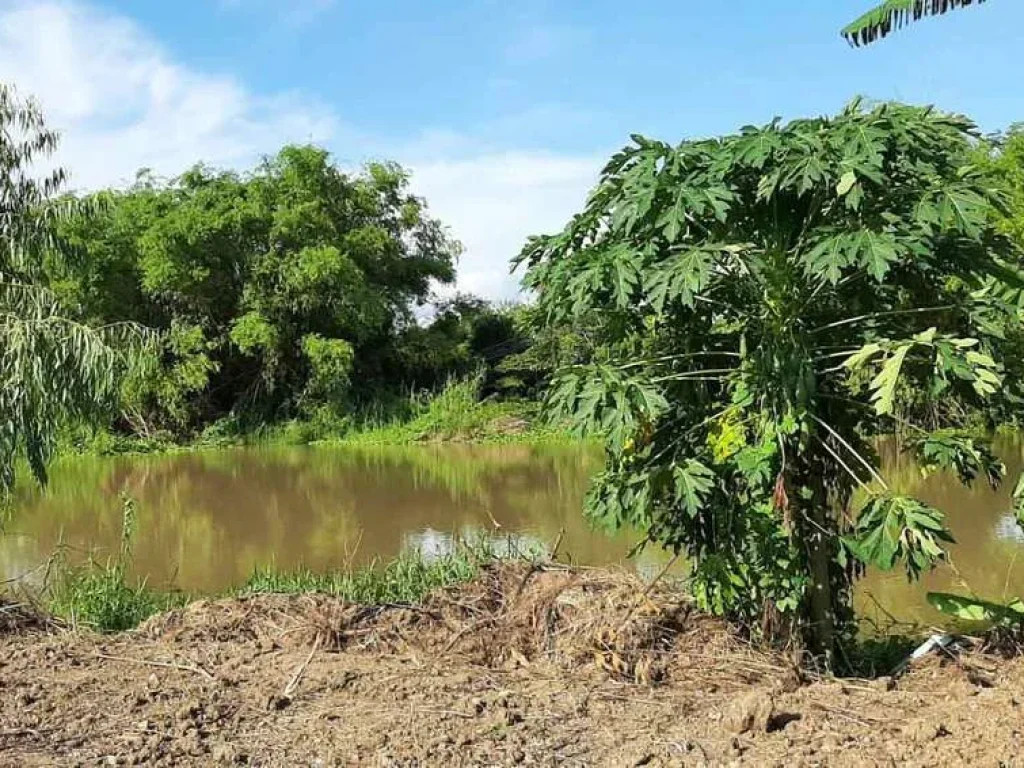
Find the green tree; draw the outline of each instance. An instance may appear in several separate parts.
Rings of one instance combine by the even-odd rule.
[[[59,429],[68,424],[96,418],[115,401],[117,377],[127,359],[110,345],[117,336],[133,329],[109,327],[97,330],[67,318],[54,295],[38,283],[45,260],[67,259],[69,254],[55,235],[55,227],[75,213],[78,207],[72,200],[57,197],[67,175],[62,168],[41,176],[35,172],[55,152],[59,136],[47,127],[36,103],[20,98],[11,87],[0,83],[0,491],[7,493],[14,484],[16,460],[23,457],[38,480],[43,483]]]
[[[395,164],[370,164],[361,175],[348,175],[334,165],[326,151],[312,146],[288,146],[247,174],[214,171],[199,165],[169,183],[142,172],[134,186],[124,192],[103,192],[90,199],[104,203],[102,216],[69,220],[60,231],[84,256],[77,264],[49,266],[50,285],[85,318],[101,321],[135,320],[166,332],[162,373],[132,383],[132,422],[186,431],[232,413],[264,421],[303,415],[321,408],[343,409],[349,399],[381,386],[403,334],[416,325],[414,307],[429,300],[433,284],[452,282],[459,246],[427,212],[424,202],[408,192],[408,175]]]
[[[843,36],[852,44],[856,46],[870,44],[909,23],[916,22],[927,16],[944,14],[952,10],[973,5],[976,1],[979,5],[986,0],[887,0],[863,15],[842,30]]]
[[[992,136],[980,146],[978,162],[984,168],[998,177],[1008,190],[1008,203],[1000,224],[1001,228],[1018,243],[1024,244],[1024,123],[1016,123],[1004,132]]]
[[[1002,385],[993,334],[1017,320],[1020,295],[1019,252],[995,225],[1003,194],[990,177],[968,164],[975,128],[968,119],[922,108],[887,103],[867,110],[857,101],[837,116],[744,128],[739,134],[673,146],[639,136],[611,159],[584,209],[559,234],[532,239],[519,257],[529,265],[525,280],[551,323],[602,315],[607,343],[602,360],[565,369],[550,388],[551,414],[607,437],[607,465],[588,495],[588,514],[612,526],[630,524],[646,531],[647,539],[688,555],[693,564],[693,591],[705,608],[744,619],[752,626],[799,626],[812,649],[829,654],[850,621],[850,586],[866,564],[889,569],[901,564],[912,578],[942,559],[948,535],[940,510],[887,489],[870,438],[900,426],[926,468],[954,468],[964,481],[998,482],[1003,470],[984,444],[957,430],[962,407],[981,407]],[[948,404],[936,410],[943,430],[919,424],[900,406],[910,397]],[[864,509],[854,518],[850,498],[857,487],[867,496]]]
[[[975,153],[974,162],[1006,189],[1006,206],[997,216],[997,226],[1020,247],[1024,247],[1024,124],[1015,124],[1005,131],[988,137],[980,143]],[[999,423],[1020,425],[1022,408],[1024,404],[1024,327],[1016,323],[1001,329],[997,343],[1001,348],[1000,356],[1006,367],[1006,384],[1000,398],[993,404],[993,418]]]

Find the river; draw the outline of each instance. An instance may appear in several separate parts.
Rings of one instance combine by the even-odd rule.
[[[258,568],[329,570],[367,564],[415,548],[429,555],[450,550],[459,539],[489,538],[497,549],[547,550],[560,538],[559,554],[585,565],[621,564],[654,574],[669,559],[665,553],[650,549],[631,561],[626,557],[638,536],[627,531],[614,534],[592,530],[580,513],[589,478],[601,467],[600,454],[579,447],[485,446],[435,446],[344,448],[250,448],[156,456],[61,459],[53,468],[50,485],[44,491],[26,484],[18,493],[0,539],[0,578],[8,579],[35,568],[60,548],[72,558],[107,557],[117,550],[121,529],[121,493],[136,498],[138,511],[133,548],[133,571],[151,585],[212,594],[240,585]],[[927,590],[966,591],[964,584],[988,599],[1024,594],[1024,539],[1010,512],[1009,490],[1021,471],[1024,441],[1000,437],[996,445],[1009,470],[1008,482],[999,490],[965,487],[944,474],[924,479],[913,464],[889,449],[883,451],[884,474],[891,485],[943,508],[958,544],[951,548],[952,567],[944,566],[913,585],[900,573],[870,574],[860,585],[856,601],[861,614],[884,625],[893,618],[925,624],[942,621],[924,600]]]

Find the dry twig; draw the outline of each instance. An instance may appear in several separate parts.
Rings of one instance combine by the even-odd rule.
[[[290,699],[302,676],[308,666],[319,648],[322,637],[321,633],[317,635],[309,654],[305,660],[297,669],[285,688],[282,695],[285,699]]]
[[[198,665],[186,665],[169,662],[163,662],[152,660],[140,659],[96,653],[94,656],[101,659],[154,667],[173,669],[195,673],[200,675],[211,681],[215,679],[213,675]]]

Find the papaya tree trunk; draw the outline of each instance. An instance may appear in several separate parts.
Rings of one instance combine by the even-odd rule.
[[[812,469],[801,475],[804,486],[810,490],[809,498],[801,501],[801,516],[798,526],[802,542],[807,551],[809,583],[807,589],[806,610],[808,622],[805,637],[810,651],[816,655],[824,658],[827,664],[831,666],[836,640],[836,622],[831,574],[832,556],[831,540],[835,532],[832,528],[828,497],[820,474]]]

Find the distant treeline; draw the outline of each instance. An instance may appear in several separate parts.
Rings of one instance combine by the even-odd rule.
[[[406,399],[411,391],[435,390],[452,378],[485,371],[485,394],[533,397],[556,364],[579,354],[585,339],[572,331],[534,333],[533,310],[526,306],[497,306],[468,295],[437,301],[435,290],[454,284],[460,245],[408,189],[408,174],[396,164],[374,163],[354,175],[339,170],[324,149],[289,145],[247,173],[223,172],[198,165],[174,180],[162,180],[143,170],[129,189],[94,193],[80,213],[60,225],[58,234],[71,258],[54,259],[46,264],[46,283],[77,318],[93,326],[131,321],[157,332],[151,363],[123,383],[119,430],[147,435],[159,431],[179,437],[194,436],[213,423],[231,418],[240,429],[315,416],[344,416]]]

